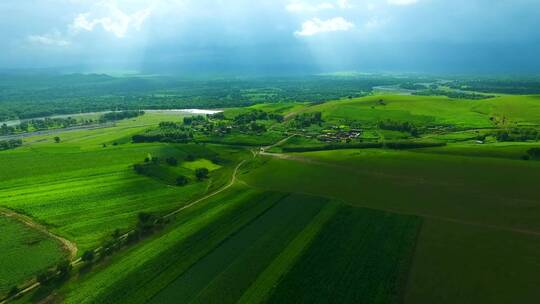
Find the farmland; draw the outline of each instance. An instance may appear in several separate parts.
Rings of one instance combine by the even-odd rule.
[[[0,304],[485,304],[538,304],[540,300],[540,87],[540,1],[365,0],[285,0],[281,1],[101,0],[4,0],[0,1],[0,295]]]
[[[419,219],[364,210],[349,207],[341,209],[323,229],[300,260],[285,276],[269,299],[268,303],[326,303],[334,301],[342,303],[401,303],[416,238],[420,223]]]
[[[341,200],[353,205],[400,214],[420,216],[426,220],[419,237],[406,297],[406,303],[431,302],[451,303],[468,301],[473,298],[480,302],[487,298],[493,303],[504,303],[517,298],[526,303],[532,303],[538,295],[537,290],[529,285],[539,269],[533,258],[512,259],[511,256],[531,257],[540,254],[539,242],[538,209],[540,205],[535,184],[539,177],[538,164],[511,158],[513,149],[507,155],[504,148],[493,156],[478,156],[482,150],[467,154],[476,156],[462,156],[467,147],[439,154],[436,149],[414,152],[375,150],[351,150],[316,152],[290,155],[289,159],[271,158],[262,160],[264,169],[252,170],[241,178],[250,185],[266,189],[298,192],[329,197]],[[493,285],[499,286],[505,292],[489,293]],[[271,171],[280,178],[268,178]],[[508,265],[512,266],[491,267],[487,265]],[[478,283],[483,293],[477,293]],[[439,292],[439,288],[444,289],[444,295]],[[483,278],[493,278],[489,282]]]
[[[25,282],[28,277],[33,275],[55,265],[68,255],[57,241],[40,232],[36,231],[14,218],[5,216],[0,209],[0,228],[2,232],[2,237],[0,237],[0,246],[2,250],[0,253],[0,259],[2,263],[0,270],[0,293],[3,294],[8,292],[17,285]]]
[[[173,111],[151,112],[77,129],[52,128],[33,133],[33,129],[25,133],[21,143],[0,152],[0,207],[31,220],[41,231],[8,217],[0,217],[2,247],[11,249],[0,254],[1,270],[0,298],[7,297],[14,285],[22,288],[40,283],[8,302],[33,303],[46,299],[55,303],[268,303],[430,303],[509,302],[532,303],[540,295],[531,282],[540,269],[534,259],[540,254],[540,203],[536,184],[540,176],[540,106],[537,96],[489,94],[489,98],[372,94],[361,94],[323,102],[285,100],[252,104],[236,104],[209,115],[187,114]],[[59,268],[59,263],[71,258],[69,267]],[[69,252],[59,239],[74,244]],[[262,96],[252,90],[250,96]]]

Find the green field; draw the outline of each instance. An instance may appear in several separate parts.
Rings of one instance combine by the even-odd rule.
[[[268,303],[401,303],[405,290],[410,263],[421,221],[417,218],[394,215],[348,207],[344,207],[330,220],[299,260],[284,277],[270,297]]]
[[[221,186],[227,181],[232,166],[243,152],[233,147],[226,148],[197,145],[187,145],[145,144],[139,145],[127,144],[103,147],[102,143],[113,141],[117,138],[121,138],[152,122],[155,117],[144,117],[139,120],[122,123],[118,126],[104,130],[79,131],[62,134],[63,141],[59,144],[39,141],[42,136],[35,138],[36,142],[21,149],[3,152],[0,167],[0,177],[3,181],[1,186],[0,199],[3,206],[22,211],[51,228],[54,232],[62,235],[76,242],[80,253],[101,243],[103,239],[117,229],[125,229],[133,225],[139,212],[164,212],[174,210],[199,195]],[[225,168],[205,160],[199,165],[208,165],[213,171],[209,180],[184,187],[171,187],[153,179],[138,175],[133,171],[132,166],[143,161],[149,155],[162,158],[173,156],[182,159],[189,154],[199,155],[201,157],[218,157],[224,162]]]
[[[24,283],[29,277],[38,272],[45,271],[48,267],[53,267],[64,258],[66,254],[58,242],[41,232],[35,230],[27,226],[21,222],[13,218],[5,216],[0,209],[0,229],[1,233],[0,240],[0,259],[1,263],[0,272],[0,295],[7,293],[12,288],[19,284]]]
[[[266,189],[325,196],[342,200],[352,205],[423,217],[427,221],[420,234],[406,297],[407,303],[430,302],[457,303],[474,303],[489,298],[491,303],[507,303],[513,295],[524,303],[531,303],[540,294],[529,285],[540,268],[531,258],[516,259],[511,256],[531,257],[540,254],[538,243],[540,201],[537,192],[536,182],[539,178],[540,163],[517,160],[507,157],[466,157],[443,148],[447,152],[437,153],[437,149],[413,152],[376,150],[354,150],[317,152],[291,155],[289,160],[277,159],[261,159],[261,166],[247,171],[241,178],[250,185]],[[491,284],[504,290],[504,296],[487,285]],[[482,293],[476,292],[481,281]],[[492,268],[488,265],[510,265]]]
[[[509,124],[521,125],[540,124],[540,118],[537,114],[540,110],[538,96],[504,96],[486,100],[469,100],[453,99],[445,97],[423,96],[403,96],[381,95],[380,96],[366,97],[352,100],[334,101],[311,107],[308,111],[322,111],[326,119],[334,121],[350,119],[366,123],[376,123],[381,120],[390,119],[410,122],[423,125],[451,125],[461,128],[488,128],[493,127],[489,117],[506,117]],[[383,104],[378,102],[383,100]]]
[[[25,216],[37,226],[74,243],[78,249],[69,278],[57,285],[45,283],[19,299],[17,303],[35,303],[45,300],[55,303],[474,303],[534,303],[540,294],[534,284],[540,266],[536,260],[540,253],[540,199],[537,186],[540,175],[539,149],[540,99],[536,96],[499,95],[493,98],[472,100],[435,96],[373,95],[362,97],[351,97],[322,103],[295,102],[291,100],[226,109],[222,115],[197,117],[184,121],[185,115],[169,112],[147,114],[94,128],[75,130],[53,130],[49,133],[24,137],[23,146],[0,152],[0,207]],[[2,231],[0,261],[0,300],[15,285],[26,287],[42,273],[68,255],[53,237],[7,217],[0,217]],[[279,93],[269,90],[250,90],[246,94],[260,100]],[[164,134],[167,128],[175,131],[154,141],[136,141],[141,134]],[[198,168],[208,168],[208,178],[195,176]]]
[[[273,207],[255,220],[230,237],[178,278],[165,289],[155,296],[150,303],[169,303],[179,300],[183,302],[208,303],[236,303],[243,293],[258,276],[283,249],[304,227],[319,211],[325,200],[300,196],[289,196],[274,203]]]

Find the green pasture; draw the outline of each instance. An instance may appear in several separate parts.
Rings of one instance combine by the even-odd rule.
[[[407,278],[421,220],[417,218],[390,214],[351,207],[342,207],[326,225],[298,261],[282,279],[269,298],[268,303],[401,303],[407,282]]]
[[[114,257],[109,266],[89,274],[78,282],[65,287],[66,303],[144,303],[176,279],[230,236],[271,208],[284,195],[277,193],[272,193],[249,190],[244,187],[235,187],[195,206],[176,216],[174,226],[164,232],[157,237],[141,243],[135,247]]]
[[[517,303],[536,303],[540,295],[540,291],[537,287],[537,275],[540,270],[538,259],[540,252],[540,235],[506,230],[502,228],[433,219],[426,219],[419,236],[405,298],[405,304],[428,303],[450,304],[455,303],[492,303],[496,304]]]
[[[157,295],[150,303],[170,303],[175,301],[201,303],[236,303],[245,291],[259,275],[297,234],[303,229],[320,210],[325,203],[324,199],[294,195],[285,197],[275,202],[273,207],[230,237],[204,257]],[[247,202],[252,204],[257,202]]]
[[[484,157],[471,157],[430,153],[423,153],[421,149],[416,151],[368,150],[344,150],[291,154],[292,160],[263,157],[245,174],[239,177],[250,185],[266,189],[309,194],[338,198],[354,205],[406,213],[453,218],[493,225],[501,225],[511,228],[540,230],[540,211],[540,204],[536,184],[540,176],[540,162]]]
[[[329,102],[308,108],[308,111],[318,111],[323,113],[323,118],[328,121],[354,120],[368,124],[375,124],[379,121],[384,120],[406,121],[420,126],[449,125],[461,128],[490,128],[495,127],[490,120],[491,117],[506,118],[508,126],[527,126],[540,124],[540,99],[536,96],[503,96],[485,100],[450,99],[446,97],[423,96],[380,95],[348,100],[342,100]]]
[[[43,140],[43,136],[28,139],[32,144],[19,149],[1,152],[0,173],[0,205],[26,214],[50,228],[54,232],[73,241],[78,245],[80,254],[87,249],[98,246],[109,235],[117,229],[127,229],[136,223],[138,212],[162,213],[176,209],[195,198],[220,187],[228,182],[234,166],[249,153],[237,148],[211,145],[145,144],[136,144],[102,145],[133,133],[140,128],[139,122],[155,124],[161,119],[168,119],[167,114],[163,117],[156,115],[146,115],[131,121],[125,121],[112,128],[61,133],[62,142],[55,144],[52,140]],[[201,159],[218,159],[221,163],[212,165],[211,179],[190,184],[184,187],[171,187],[157,180],[136,174],[133,169],[134,164],[143,162],[149,156],[164,158],[173,156],[183,161],[188,155],[194,155]]]
[[[540,268],[536,258],[540,255],[540,199],[538,188],[540,161],[522,159],[532,147],[540,147],[537,142],[499,143],[491,136],[481,143],[476,137],[503,128],[540,126],[540,97],[503,95],[487,100],[450,99],[446,97],[381,95],[343,99],[320,104],[286,103],[263,104],[225,110],[227,118],[254,109],[283,114],[322,111],[324,126],[358,123],[364,140],[398,141],[411,138],[406,132],[377,129],[377,123],[384,120],[408,122],[429,131],[416,141],[443,141],[448,146],[406,150],[356,149],[256,156],[244,146],[268,146],[284,139],[291,122],[266,121],[269,131],[260,135],[235,133],[221,137],[198,134],[193,144],[132,144],[132,136],[157,126],[162,121],[180,122],[184,116],[174,113],[151,113],[103,127],[26,137],[22,148],[0,152],[0,206],[29,216],[53,232],[78,244],[79,254],[102,245],[116,230],[125,231],[135,226],[141,211],[163,216],[229,184],[235,166],[245,160],[234,186],[177,214],[162,230],[106,258],[86,273],[77,273],[53,297],[66,303],[314,303],[510,303],[533,303],[540,295],[533,285]],[[56,242],[12,219],[0,216],[0,252],[0,295],[59,261],[65,254]],[[287,140],[286,147],[322,145],[316,138],[295,136]],[[145,159],[162,159],[144,174],[136,174],[133,165],[145,163]],[[211,178],[197,182],[193,170],[207,167]],[[174,184],[179,174],[189,178],[189,183],[181,188]],[[165,164],[168,156],[178,159],[178,166]],[[322,127],[313,124],[306,132],[318,133]],[[280,152],[282,147],[275,147],[269,152]],[[54,143],[54,136],[60,136],[60,143]],[[493,123],[504,119],[504,126]]]
[[[221,168],[221,166],[212,162],[211,160],[205,159],[197,159],[199,160],[191,161],[186,161],[181,163],[181,166],[185,168],[193,171],[199,168],[205,168],[209,170],[209,171],[213,171],[217,170]]]
[[[537,290],[530,285],[540,268],[533,257],[540,255],[540,248],[537,244],[540,231],[540,202],[536,184],[540,177],[540,162],[518,160],[513,157],[521,154],[524,148],[497,146],[491,154],[486,155],[470,147],[440,148],[413,151],[361,150],[332,151],[290,154],[291,159],[262,158],[247,168],[241,179],[249,185],[264,189],[324,196],[339,199],[351,205],[422,217],[426,222],[420,233],[406,295],[407,303],[439,302],[446,303],[476,303],[488,298],[490,303],[508,303],[513,296],[522,303],[532,303],[538,296]]]
[[[44,234],[29,227],[15,219],[0,214],[0,299],[14,287],[24,283],[36,273],[47,270],[49,267],[53,267],[64,258],[66,254],[59,243],[55,240]]]

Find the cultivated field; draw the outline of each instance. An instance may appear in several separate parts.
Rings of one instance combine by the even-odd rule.
[[[27,134],[22,142],[5,144],[6,151],[0,151],[0,207],[31,220],[35,227],[1,215],[0,247],[10,249],[0,253],[0,299],[16,285],[26,287],[38,283],[30,292],[20,293],[18,303],[34,303],[46,299],[52,303],[379,303],[533,303],[540,295],[534,285],[540,252],[540,199],[536,185],[540,177],[539,153],[540,99],[535,96],[498,95],[485,99],[451,98],[440,96],[369,95],[318,103],[283,102],[228,109],[210,116],[185,116],[169,112],[145,114],[82,130],[52,130],[39,134]],[[69,268],[55,268],[60,261],[72,258]]]
[[[54,267],[59,262],[68,256],[68,253],[63,250],[61,244],[54,239],[41,232],[37,231],[18,220],[7,216],[0,211],[0,229],[1,233],[0,240],[0,259],[2,267],[0,267],[0,294],[8,293],[11,289],[19,284],[24,283],[29,277],[50,267]]]

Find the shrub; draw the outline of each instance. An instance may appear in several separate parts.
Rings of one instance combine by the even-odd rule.
[[[89,263],[90,263],[94,260],[95,256],[95,252],[92,250],[88,250],[81,256],[82,261]]]
[[[22,146],[22,140],[18,139],[14,140],[0,141],[0,151],[4,150],[13,149]]]
[[[527,151],[527,155],[531,158],[536,159],[540,159],[540,148],[532,148]]]
[[[51,282],[55,275],[54,271],[49,270],[49,271],[44,272],[39,274],[36,279],[42,285],[47,285]]]
[[[197,170],[196,168],[195,174],[196,178],[200,181],[204,179],[208,178],[209,172],[210,171],[206,168],[198,168]]]
[[[170,157],[166,158],[166,163],[171,166],[177,166],[178,164],[178,160],[174,157]]]
[[[12,297],[18,294],[20,290],[17,286],[14,286],[9,290],[8,297]]]
[[[176,179],[176,185],[179,186],[185,186],[189,182],[187,177],[183,176],[178,176]]]

